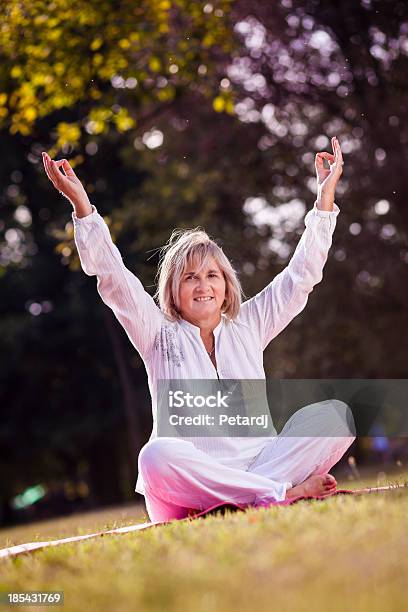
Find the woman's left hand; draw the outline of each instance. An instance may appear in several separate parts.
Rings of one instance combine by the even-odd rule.
[[[335,189],[343,171],[343,163],[344,165],[340,144],[335,136],[331,140],[334,155],[327,152],[321,152],[316,154],[315,163],[317,178],[318,195],[328,197],[334,197]],[[327,159],[329,163],[329,169],[324,167],[324,159]]]

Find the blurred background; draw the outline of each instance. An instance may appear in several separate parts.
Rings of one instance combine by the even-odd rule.
[[[138,452],[150,435],[152,421],[145,368],[116,319],[97,294],[95,280],[82,272],[74,243],[70,203],[56,192],[44,173],[40,151],[69,159],[99,212],[103,215],[127,265],[153,294],[158,248],[165,243],[174,227],[202,226],[221,243],[239,272],[246,296],[255,295],[286,265],[303,230],[303,216],[314,204],[316,189],[314,158],[317,151],[331,151],[330,137],[339,137],[345,162],[335,199],[341,210],[322,284],[316,287],[303,313],[266,349],[265,366],[268,378],[405,378],[407,366],[408,154],[408,5],[402,0],[283,1],[114,0],[7,0],[0,20],[0,177],[0,407],[0,525],[144,498],[134,493]],[[388,439],[378,431],[354,444],[343,465],[352,476],[362,465],[389,470],[403,468],[408,452],[405,438]]]

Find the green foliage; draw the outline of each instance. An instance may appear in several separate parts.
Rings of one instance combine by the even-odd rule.
[[[341,210],[323,280],[310,297],[305,311],[270,345],[265,360],[267,376],[278,378],[405,378],[407,337],[405,276],[408,259],[408,210],[405,204],[407,141],[406,41],[408,14],[404,2],[306,2],[277,3],[273,12],[268,2],[129,1],[114,4],[105,0],[41,1],[11,0],[5,4],[0,29],[0,146],[2,191],[0,195],[0,393],[5,413],[0,430],[0,445],[7,459],[0,463],[0,497],[6,499],[36,482],[75,476],[80,463],[88,464],[90,490],[98,501],[111,500],[113,483],[121,476],[115,495],[132,495],[137,451],[150,434],[151,418],[144,366],[115,320],[120,350],[116,353],[108,314],[96,291],[95,279],[83,275],[74,244],[70,205],[52,188],[40,164],[41,150],[70,159],[94,203],[107,222],[127,266],[138,275],[149,292],[153,292],[157,258],[152,251],[164,244],[174,227],[202,225],[219,241],[237,268],[248,297],[264,287],[287,262],[303,228],[301,217],[295,219],[284,205],[299,201],[308,209],[314,204],[314,153],[328,146],[327,136],[337,135],[344,149],[345,167],[336,198]],[[138,443],[127,450],[126,400],[136,415]],[[245,203],[253,197],[264,203],[259,219],[246,212]],[[386,215],[375,212],[380,199],[390,204]],[[163,137],[160,145],[151,146],[148,140],[156,131]],[[352,224],[360,224],[360,234],[349,231]]]
[[[12,0],[6,4],[0,32],[0,47],[3,51],[0,72],[0,128],[7,128],[11,134],[31,135],[39,120],[64,110],[73,109],[79,104],[88,110],[72,122],[56,121],[53,146],[48,151],[52,157],[62,148],[70,146],[73,151],[80,142],[82,130],[93,135],[105,133],[111,125],[121,133],[136,127],[143,109],[174,101],[178,91],[190,86],[200,89],[202,94],[211,95],[211,75],[215,68],[213,56],[214,48],[225,53],[231,50],[232,40],[227,18],[230,8],[230,0],[218,1],[216,10],[207,11],[208,3],[195,0],[145,0],[136,3],[132,0],[121,1],[119,13],[114,9],[110,0],[52,0]],[[204,68],[205,79],[198,77],[198,72]],[[221,98],[214,98],[218,110]],[[227,110],[232,111],[230,102]]]

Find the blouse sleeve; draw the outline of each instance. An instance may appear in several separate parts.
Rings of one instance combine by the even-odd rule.
[[[314,286],[322,280],[324,267],[332,241],[332,237],[336,224],[336,220],[340,210],[335,203],[333,211],[324,211],[319,209],[316,204],[305,216],[305,230],[287,267],[280,273],[257,295],[243,303],[240,310],[239,318],[242,322],[258,331],[262,349],[288,325],[291,320],[303,310],[306,305],[308,297]]]
[[[92,213],[84,217],[78,218],[75,212],[72,213],[74,228],[74,238],[83,271],[88,275],[97,277],[97,290],[104,303],[110,307],[125,330],[131,342],[143,358],[147,357],[154,343],[155,338],[161,326],[163,315],[151,296],[144,289],[139,279],[125,267],[120,252],[112,240],[108,227],[94,205],[92,205]]]

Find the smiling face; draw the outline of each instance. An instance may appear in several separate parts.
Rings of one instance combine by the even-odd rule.
[[[186,266],[181,278],[179,289],[179,310],[182,317],[186,320],[196,325],[212,322],[218,323],[221,316],[222,308],[226,295],[226,284],[224,276],[217,263],[213,257],[208,257],[203,266],[197,260]]]

